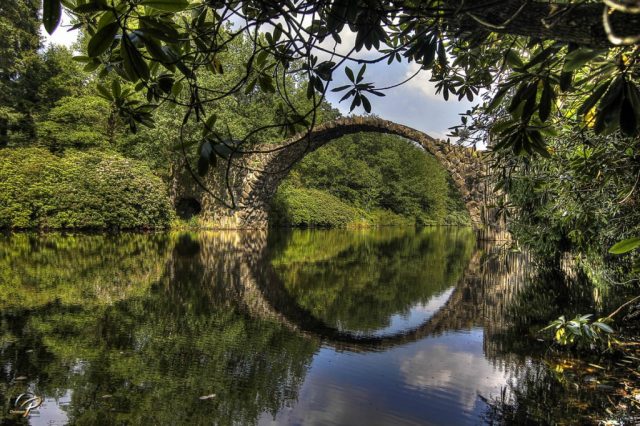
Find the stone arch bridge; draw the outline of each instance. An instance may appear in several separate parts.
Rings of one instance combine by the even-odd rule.
[[[363,132],[382,133],[396,135],[418,144],[426,151],[434,156],[449,172],[468,210],[475,229],[497,227],[489,207],[493,197],[487,180],[489,169],[482,153],[472,149],[437,140],[418,130],[380,118],[359,116],[340,119],[317,126],[306,138],[299,135],[278,145],[268,146],[269,152],[246,154],[233,161],[236,166],[228,181],[237,206],[234,210],[225,207],[195,183],[191,175],[184,171],[177,175],[172,190],[178,213],[200,214],[204,224],[222,228],[264,228],[268,226],[270,202],[278,187],[293,166],[309,153],[342,136]],[[203,182],[220,198],[230,203],[223,165],[219,165]]]

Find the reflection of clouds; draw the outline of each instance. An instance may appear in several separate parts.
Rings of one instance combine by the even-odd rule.
[[[404,314],[394,314],[390,319],[390,326],[377,330],[372,334],[379,336],[408,331],[421,325],[434,315],[449,299],[454,290],[454,286],[436,295],[432,296],[427,303],[421,303],[412,307],[408,313]]]
[[[70,404],[72,392],[67,389],[61,398],[53,398],[45,397],[43,404],[36,410],[36,415],[29,416],[29,424],[32,426],[50,426],[65,425],[69,423],[68,416],[66,412],[66,407]]]
[[[454,350],[444,344],[435,344],[417,352],[414,356],[401,361],[400,369],[408,386],[415,388],[434,390],[438,392],[455,392],[459,394],[459,403],[468,410],[474,409],[478,393],[485,396],[497,393],[506,382],[507,378],[504,372],[491,365],[482,353],[467,352],[460,350]]]
[[[291,407],[280,410],[275,419],[269,414],[264,414],[259,420],[258,424],[346,425],[433,424],[476,424],[485,406],[478,396],[490,397],[498,394],[509,378],[504,370],[492,366],[483,354],[482,344],[484,336],[481,329],[451,333],[381,352],[357,354],[338,352],[326,347],[317,353],[303,385],[299,390],[297,401]]]
[[[380,402],[372,399],[372,393],[363,389],[338,386],[326,383],[319,387],[317,383],[298,398],[302,402],[295,407],[281,410],[275,420],[269,415],[264,415],[258,420],[258,425],[273,425],[290,424],[315,426],[328,425],[363,425],[372,426],[376,425],[405,424],[411,425],[420,423],[403,418],[397,416]]]
[[[444,290],[442,293],[432,296],[428,302],[423,304],[419,304],[415,306],[412,310],[416,312],[424,313],[429,314],[433,314],[443,306],[449,299],[455,288],[453,286],[448,289]]]

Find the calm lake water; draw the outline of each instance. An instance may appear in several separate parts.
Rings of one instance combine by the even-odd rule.
[[[544,424],[562,419],[566,424],[581,423],[584,415],[603,404],[604,396],[595,391],[584,393],[562,380],[562,374],[529,339],[509,332],[514,312],[540,302],[525,296],[529,270],[526,256],[478,244],[470,228],[431,228],[422,230],[390,228],[374,230],[231,232],[99,235],[17,234],[0,237],[0,395],[4,403],[1,424],[159,424],[163,425],[238,424],[373,425],[418,424],[447,425],[517,423]],[[28,391],[44,397],[46,402],[26,420],[10,412],[15,396]]]

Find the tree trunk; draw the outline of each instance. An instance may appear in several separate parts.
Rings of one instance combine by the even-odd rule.
[[[534,1],[518,0],[490,1],[486,0],[482,2],[466,2],[462,7],[469,12],[461,12],[448,19],[452,29],[471,32],[478,31],[483,29],[502,34],[517,35],[566,42],[572,42],[584,46],[608,48],[614,46],[609,40],[605,31],[602,18],[605,5],[603,3],[575,4],[559,4]],[[617,36],[634,36],[640,34],[640,14],[631,14],[616,12],[610,15],[611,28]]]
[[[0,119],[0,148],[5,148],[8,144],[8,123],[6,119]]]

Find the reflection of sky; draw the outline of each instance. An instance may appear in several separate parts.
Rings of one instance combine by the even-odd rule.
[[[431,297],[427,303],[420,303],[414,306],[405,314],[395,314],[390,317],[389,322],[390,326],[377,330],[373,333],[366,333],[367,335],[382,336],[387,336],[393,334],[410,331],[417,328],[435,314],[447,301],[453,292],[454,288],[453,286],[448,289]]]
[[[429,338],[380,353],[369,353],[357,354],[345,352],[337,352],[330,348],[323,348],[317,353],[298,396],[298,405],[281,410],[274,421],[269,413],[262,416],[260,423],[320,425],[331,424],[349,425],[428,424],[441,425],[476,424],[484,406],[478,395],[486,397],[497,395],[506,381],[505,373],[486,360],[483,353],[483,332],[480,327],[470,330]]]
[[[64,425],[68,423],[68,417],[64,409],[71,401],[71,391],[67,390],[64,396],[58,399],[52,398],[46,398],[41,406],[34,412],[33,412],[29,418],[29,424],[33,426],[51,426]]]

